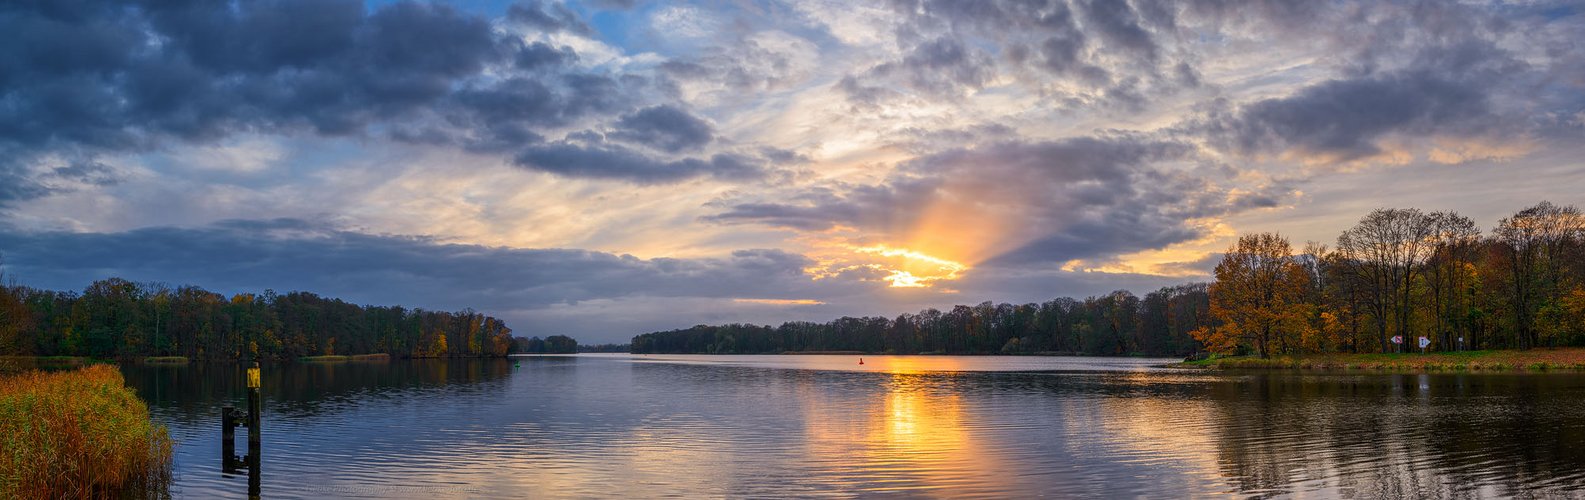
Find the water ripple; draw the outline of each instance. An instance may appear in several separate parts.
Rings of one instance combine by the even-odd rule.
[[[1162,369],[1159,360],[1010,357],[867,356],[861,368],[854,356],[581,356],[482,361],[430,361],[270,366],[266,371],[263,488],[267,498],[613,497],[845,497],[862,496],[1001,498],[1043,496],[1156,497],[1402,497],[1567,496],[1585,483],[1585,377],[1570,375],[1434,375],[1230,373]],[[181,497],[240,498],[247,478],[219,473],[219,406],[240,403],[230,367],[126,367],[128,377],[178,442],[174,492]]]

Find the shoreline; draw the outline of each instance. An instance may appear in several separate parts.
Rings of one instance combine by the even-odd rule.
[[[953,353],[937,352],[903,353],[852,351],[788,351],[784,352],[738,353],[676,352],[652,352],[636,353],[580,352],[574,354],[619,354],[642,355],[689,355],[712,356],[755,356],[800,355],[844,355],[867,356],[963,356],[986,357],[1081,357],[1104,358],[1147,358],[1178,359],[1181,355],[1155,355],[1140,353],[1121,355],[1101,355],[1055,351],[1008,353]]]
[[[1273,356],[1265,359],[1249,356],[1219,357],[1168,364],[1173,368],[1217,370],[1280,370],[1318,372],[1356,372],[1360,371],[1425,373],[1436,372],[1468,373],[1473,372],[1511,372],[1534,373],[1557,372],[1585,372],[1585,348],[1540,348],[1529,350],[1492,350],[1416,353],[1334,353]]]
[[[178,366],[192,364],[236,364],[245,362],[237,359],[215,358],[190,358],[182,356],[136,356],[103,358],[88,356],[64,356],[0,355],[0,374],[25,372],[31,370],[53,370],[84,367],[99,364],[122,365],[126,364]],[[325,355],[288,358],[270,358],[259,360],[266,363],[320,363],[386,361],[395,360],[507,359],[511,356],[398,356],[385,353],[350,355]]]

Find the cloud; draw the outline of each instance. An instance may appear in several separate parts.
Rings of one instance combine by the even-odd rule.
[[[816,70],[822,52],[815,44],[806,39],[778,30],[767,30],[736,38],[730,42],[706,48],[697,56],[676,58],[663,63],[660,68],[667,76],[711,90],[723,89],[734,91],[763,91],[783,89],[804,82]]]
[[[1277,184],[1245,185],[1214,164],[1203,163],[1193,145],[1148,136],[1123,134],[1048,141],[1009,141],[949,150],[909,160],[883,182],[874,184],[834,184],[810,188],[778,199],[726,199],[715,202],[721,212],[705,218],[712,222],[765,224],[815,234],[851,229],[859,244],[883,243],[969,264],[1008,265],[1101,258],[1193,240],[1206,234],[1207,226],[1186,221],[1219,217],[1269,205],[1266,201],[1288,195],[1288,187]]]
[[[521,0],[507,8],[506,17],[508,21],[516,23],[545,32],[550,33],[565,31],[588,37],[593,34],[593,29],[584,22],[564,4],[552,2],[548,3],[537,0]]]
[[[952,96],[980,89],[994,77],[995,73],[991,57],[983,51],[970,47],[956,38],[943,36],[926,41],[914,46],[900,61],[883,64],[871,69],[868,74],[872,78],[897,74],[908,88],[925,95],[934,96]]]
[[[674,106],[662,105],[642,109],[636,112],[623,116],[616,122],[614,130],[607,134],[607,138],[646,146],[662,151],[673,153],[685,151],[695,151],[711,142],[714,138],[713,128],[709,123]]]
[[[1309,164],[1340,165],[1381,157],[1401,163],[1406,155],[1428,156],[1436,162],[1456,162],[1466,158],[1511,157],[1521,153],[1511,146],[1528,142],[1539,126],[1525,117],[1537,104],[1557,104],[1557,98],[1543,93],[1524,97],[1530,104],[1513,105],[1517,92],[1527,92],[1525,82],[1539,77],[1538,68],[1521,61],[1489,40],[1471,37],[1422,48],[1405,55],[1401,69],[1360,71],[1304,86],[1286,96],[1266,98],[1234,105],[1218,102],[1202,121],[1191,126],[1215,148],[1240,155],[1278,157]],[[1476,144],[1471,148],[1446,147],[1450,143]]]
[[[0,168],[0,208],[11,202],[36,198],[48,194],[50,190],[36,180],[19,172],[10,172]]]
[[[1096,0],[1090,0],[1082,3],[1085,23],[1095,31],[1107,46],[1129,53],[1134,57],[1146,62],[1154,62],[1158,57],[1159,48],[1153,39],[1153,34],[1141,26],[1139,17],[1127,2]],[[1157,12],[1166,14],[1165,10]],[[1169,22],[1171,18],[1163,18]]]
[[[524,2],[511,6],[504,17],[515,32],[442,3],[399,2],[366,11],[361,2],[349,0],[285,0],[276,2],[214,3],[133,3],[83,1],[63,10],[48,2],[0,9],[0,29],[9,34],[0,51],[0,176],[7,180],[0,203],[35,198],[51,191],[33,176],[31,165],[50,155],[93,158],[164,151],[172,146],[217,144],[237,136],[312,134],[327,137],[370,137],[461,148],[513,158],[563,128],[611,120],[663,95],[647,76],[577,67],[578,53],[565,45],[525,40],[525,32],[542,37],[561,32],[593,34],[575,13],[560,3]]]
[[[80,289],[93,280],[116,276],[132,279],[194,284],[224,292],[306,290],[361,302],[448,309],[470,307],[486,310],[534,309],[592,300],[652,297],[733,299],[744,297],[793,300],[855,291],[855,283],[813,282],[801,270],[811,262],[800,255],[772,249],[738,250],[723,258],[683,259],[641,259],[626,255],[571,249],[519,249],[441,243],[421,237],[364,234],[298,219],[231,220],[197,228],[155,227],[115,233],[25,232],[0,229],[0,248],[5,248],[6,271],[28,285],[65,290]],[[512,325],[521,331],[532,326]]]
[[[1177,49],[1162,46],[1157,39],[1177,40],[1176,10],[1141,1],[1138,9],[1125,2],[1091,2],[991,0],[967,3],[937,0],[914,0],[888,3],[902,20],[895,32],[895,44],[902,49],[896,58],[850,76],[839,85],[856,105],[870,105],[900,95],[877,90],[897,85],[922,96],[939,98],[968,95],[986,88],[1014,83],[1026,91],[1059,98],[1059,102],[1089,106],[1124,104],[1138,110],[1146,101],[1171,95],[1182,88],[1198,86],[1196,62],[1180,55]]]
[[[535,70],[549,68],[557,68],[575,63],[578,59],[576,52],[569,47],[565,46],[556,47],[544,42],[536,41],[522,47],[512,59],[517,68],[524,70]]]
[[[209,283],[231,273],[275,280],[240,263],[291,267],[251,248],[290,244],[334,254],[324,240],[371,252],[365,275],[334,274],[401,302],[399,288],[427,301],[459,286],[404,268],[425,259],[462,260],[462,253],[588,274],[566,282],[567,303],[523,306],[577,325],[628,306],[682,322],[706,309],[743,320],[733,304],[828,317],[941,298],[939,288],[869,296],[887,275],[853,248],[899,248],[969,266],[950,285],[966,300],[1115,289],[1156,280],[1119,271],[1197,272],[1200,256],[1226,248],[1222,235],[1282,226],[1324,240],[1333,221],[1358,216],[1360,178],[1391,186],[1393,176],[1362,167],[1404,161],[1399,173],[1444,185],[1440,192],[1479,191],[1478,209],[1496,215],[1514,198],[1576,178],[1585,96],[1582,17],[1566,3],[1159,0],[873,0],[654,5],[635,1],[530,1],[499,7],[420,1],[120,2],[24,2],[0,10],[0,225],[82,231],[77,235],[11,232],[5,243],[28,242],[30,255],[86,253],[73,245],[127,246],[158,262],[157,239],[240,256],[233,262],[165,248],[208,272],[162,262],[140,276]],[[732,249],[780,246],[833,278],[815,288],[775,281],[792,292],[745,289],[734,295],[622,295],[620,282],[666,290],[631,269],[666,267],[664,259],[628,266],[619,254],[446,245],[440,241],[538,246],[578,246],[651,255],[718,256],[680,261],[716,270],[741,259]],[[239,215],[337,221],[362,232],[315,226],[205,224]],[[357,287],[300,273],[271,282],[294,288]],[[792,308],[731,298],[823,301]],[[370,231],[426,234],[430,239],[370,235]],[[95,256],[136,271],[138,262]]]
[[[631,9],[638,5],[639,0],[589,0],[585,2],[597,8],[612,10],[624,10]]]
[[[571,334],[582,340],[621,341],[640,332],[730,321],[777,323],[792,318],[824,321],[841,315],[894,314],[970,300],[1038,301],[1064,294],[1100,294],[1124,285],[1144,290],[1171,283],[1151,276],[986,269],[962,282],[968,297],[875,293],[875,284],[842,278],[814,280],[803,270],[814,263],[806,256],[775,249],[744,249],[719,258],[641,259],[626,255],[571,249],[521,249],[442,243],[423,237],[368,234],[298,219],[269,220],[230,220],[199,227],[153,227],[113,233],[31,232],[0,228],[6,274],[29,286],[58,290],[79,290],[95,280],[111,277],[199,286],[222,293],[309,291],[358,303],[452,310],[469,307],[504,318],[519,335]]]
[[[255,137],[246,139],[225,141],[214,144],[191,148],[172,154],[173,159],[188,167],[199,170],[226,171],[241,173],[256,173],[266,170],[286,156],[287,151],[280,143]]]
[[[718,153],[705,158],[662,159],[622,146],[610,144],[586,144],[573,141],[561,141],[529,147],[518,154],[515,164],[532,169],[574,177],[616,179],[645,184],[672,182],[704,176],[733,180],[760,179],[768,174],[769,168],[763,158],[733,153]]]
[[[114,168],[100,162],[76,162],[53,168],[47,177],[73,182],[103,186],[114,185],[120,181],[120,173]]]
[[[1213,143],[1222,148],[1244,154],[1273,153],[1295,150],[1303,154],[1323,156],[1332,161],[1347,161],[1382,154],[1382,142],[1391,134],[1430,135],[1442,132],[1477,132],[1492,118],[1488,97],[1476,87],[1425,73],[1410,73],[1346,80],[1333,80],[1309,87],[1292,96],[1259,101],[1243,106],[1234,114],[1216,114],[1205,127]]]

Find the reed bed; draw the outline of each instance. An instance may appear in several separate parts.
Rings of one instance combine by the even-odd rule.
[[[147,406],[125,383],[118,369],[109,365],[93,365],[76,370],[61,372],[31,371],[0,377],[0,498],[167,498],[171,474],[172,442],[165,427],[152,424]]]

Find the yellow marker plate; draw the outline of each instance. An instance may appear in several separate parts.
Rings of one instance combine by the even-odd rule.
[[[247,388],[260,388],[260,368],[247,368]]]

